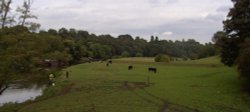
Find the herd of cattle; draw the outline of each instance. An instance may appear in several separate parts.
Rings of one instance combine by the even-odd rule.
[[[150,72],[157,73],[157,68],[153,67],[149,67],[148,70]],[[113,63],[112,62],[110,59],[106,64],[106,66],[110,66],[108,65]],[[128,68],[128,70],[132,70],[134,67],[131,65],[129,65]]]

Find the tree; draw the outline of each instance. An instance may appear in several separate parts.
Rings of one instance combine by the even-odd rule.
[[[238,68],[241,75],[241,77],[246,78],[248,80],[250,80],[250,74],[249,76],[250,70],[250,58],[249,60],[250,52],[250,38],[249,38],[245,40],[247,41],[242,44],[241,45],[241,49],[239,53],[239,57],[237,58]]]
[[[57,36],[55,35],[59,34],[57,32],[57,30],[53,29],[49,29],[48,32],[49,34]]]
[[[29,22],[28,25],[29,23],[29,28],[28,29],[32,32],[33,32],[37,31],[40,27],[41,25],[39,23]]]
[[[90,49],[92,52],[93,53],[93,57],[97,59],[106,59],[110,57],[111,57],[111,51],[110,47],[106,45],[102,45],[98,43],[91,43],[90,48]]]
[[[68,53],[64,51],[65,52],[54,51],[56,52],[51,52],[48,54],[46,54],[46,58],[49,59],[51,59],[61,61],[68,62],[72,60],[72,56],[71,58],[70,54],[68,54]]]
[[[143,54],[141,53],[137,53],[136,52],[135,57],[143,57]]]
[[[220,45],[222,48],[222,53],[221,58],[222,56],[222,62],[226,65],[231,66],[236,63],[235,62],[235,61],[239,54],[239,50],[241,49],[239,45],[245,41],[245,39],[250,37],[250,31],[249,33],[250,27],[250,7],[249,9],[250,1],[248,0],[232,0],[233,4],[234,2],[234,7],[232,8],[228,14],[227,19],[223,22],[224,24],[224,30],[226,34],[226,38],[223,39],[224,44]]]
[[[198,58],[203,58],[217,55],[219,51],[217,49],[219,48],[215,48],[217,47],[213,44],[211,43],[206,43],[204,47],[203,47],[201,51],[198,55],[199,55]]]
[[[60,30],[59,28],[58,34],[63,38],[67,38],[69,35],[69,31],[65,28],[61,28]]]
[[[155,41],[159,41],[159,39],[156,35],[155,40]]]
[[[77,33],[76,29],[72,28],[71,29],[70,27],[69,32],[70,37],[76,38],[77,37]]]
[[[129,52],[125,51],[123,51],[121,55],[123,57],[129,57],[130,56]]]
[[[29,26],[29,30],[33,31],[33,32],[37,30],[40,26],[40,24],[32,22],[27,22],[27,19],[37,19],[37,16],[36,16],[32,14],[31,13],[31,9],[32,1],[30,0],[25,0],[23,3],[22,7],[18,7],[16,11],[20,13],[19,20],[20,20],[19,23],[21,26]]]
[[[150,38],[150,42],[154,42],[155,40],[154,36],[151,36]]]
[[[227,20],[224,21],[224,31],[227,33],[230,38],[238,38],[239,40],[239,42],[243,42],[245,38],[247,38],[250,34],[249,30],[250,26],[250,7],[249,9],[250,1],[248,0],[232,0],[234,4],[234,7],[232,8],[231,9],[229,13],[228,12]]]
[[[212,40],[217,46],[221,46],[224,45],[224,40],[227,39],[227,34],[223,31],[219,31],[217,32],[213,35]]]
[[[155,62],[170,62],[170,57],[168,55],[162,54],[158,54],[155,58]]]
[[[224,22],[223,20],[225,34],[222,33],[224,32],[217,32],[214,37],[214,40],[216,40],[216,44],[220,46],[221,48],[221,58],[223,63],[228,66],[238,65],[238,69],[240,73],[243,77],[248,79],[248,82],[250,82],[250,75],[249,64],[250,62],[248,56],[249,58],[250,50],[249,45],[250,31],[249,33],[250,27],[250,1],[248,0],[232,0],[233,4],[234,2],[234,7],[230,9],[230,11],[228,14],[227,18]]]
[[[11,10],[10,6],[12,2],[12,0],[1,0],[0,3],[1,1],[0,6],[0,14],[1,28],[3,28],[8,24],[10,24],[14,22],[14,21],[13,17],[9,16],[10,8]]]

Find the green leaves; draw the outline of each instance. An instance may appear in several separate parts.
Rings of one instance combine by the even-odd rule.
[[[155,58],[155,62],[170,62],[170,57],[168,55],[162,54],[158,54]]]

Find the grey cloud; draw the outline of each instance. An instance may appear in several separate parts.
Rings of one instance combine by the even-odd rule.
[[[147,0],[151,3],[168,3],[173,4],[171,3],[176,3],[180,0]]]
[[[208,19],[203,19],[197,18],[195,19],[185,19],[171,23],[167,23],[162,25],[150,27],[146,27],[143,29],[132,29],[134,28],[123,29],[124,33],[127,32],[133,32],[132,35],[141,35],[145,37],[143,38],[149,39],[150,35],[152,35],[156,33],[154,32],[158,32],[160,39],[180,40],[183,39],[192,38],[197,40],[203,43],[211,41],[211,36],[217,31],[222,29],[222,25],[221,21],[211,21]],[[167,31],[172,32],[173,32],[173,34],[168,36],[161,35],[159,35]]]
[[[38,22],[42,24],[42,27],[46,29],[51,28],[57,29],[62,27],[79,29],[86,30],[93,33],[100,34],[112,34],[116,36],[120,34],[129,34],[136,36],[144,37],[145,39],[149,39],[150,35],[157,34],[162,39],[173,39],[171,40],[186,38],[193,38],[201,42],[207,42],[211,40],[211,36],[218,30],[222,29],[222,24],[221,22],[226,14],[226,6],[222,6],[225,5],[230,6],[230,1],[226,0],[221,0],[215,3],[213,0],[203,0],[199,1],[195,0],[132,0],[65,0],[43,0],[39,1],[35,1],[36,5],[34,7],[38,8],[36,14],[39,18]],[[168,37],[161,35],[165,32],[172,32],[172,35],[168,35]]]
[[[229,9],[233,6],[226,5],[228,6],[222,6],[220,7],[215,11],[220,12],[229,12]]]
[[[173,38],[179,39],[186,38],[192,38],[197,40],[203,43],[206,42],[211,41],[211,37],[214,33],[215,32],[221,29],[222,29],[222,25],[221,21],[211,21],[208,19],[200,19],[196,18],[198,19],[185,19],[174,23],[168,24],[165,25],[161,27],[162,32],[163,31],[167,29],[169,29],[174,32]]]
[[[180,0],[167,0],[167,3],[172,3],[170,4],[175,3],[176,3]]]
[[[204,18],[210,20],[215,21],[220,21],[224,19],[225,18],[224,15],[220,14],[210,14],[208,15]]]

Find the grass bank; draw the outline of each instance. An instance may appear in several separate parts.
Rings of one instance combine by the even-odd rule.
[[[154,63],[151,58],[131,58],[113,60],[113,64],[111,64],[107,67],[105,63],[96,62],[92,63],[82,64],[70,67],[66,69],[70,74],[68,79],[63,75],[57,80],[57,84],[55,87],[51,87],[50,90],[56,93],[47,98],[39,101],[24,105],[19,108],[19,112],[99,112],[246,112],[250,111],[249,103],[246,102],[247,94],[241,91],[241,83],[238,79],[237,71],[233,68],[225,67],[218,63],[218,59],[213,57],[201,60],[182,62],[174,62],[169,64],[159,63]],[[157,73],[155,74],[147,71],[148,67],[157,67]],[[128,70],[128,65],[133,65],[133,70]],[[221,66],[210,66],[213,64],[219,65]],[[148,80],[150,80],[150,84],[148,84]]]

